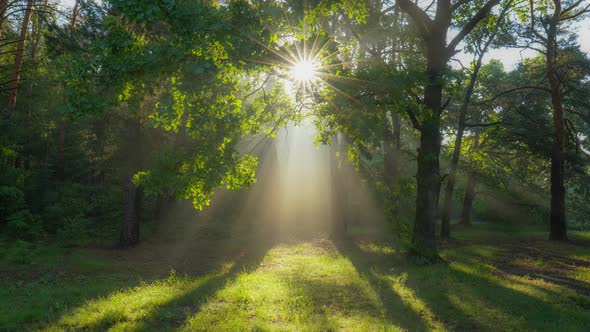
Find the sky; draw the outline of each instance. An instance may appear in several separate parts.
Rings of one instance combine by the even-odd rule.
[[[524,58],[533,57],[537,55],[536,51],[525,49],[502,48],[490,50],[484,58],[484,63],[486,63],[492,59],[498,59],[503,63],[506,70],[514,69],[519,62]],[[574,31],[576,31],[578,36],[578,41],[582,50],[583,51],[590,55],[590,17],[574,24]],[[467,67],[472,59],[472,54],[460,53],[454,57],[458,60],[465,66]],[[451,65],[456,68],[460,68],[459,64],[455,62]]]

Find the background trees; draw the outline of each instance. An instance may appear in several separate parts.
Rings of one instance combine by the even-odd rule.
[[[566,239],[565,209],[575,227],[583,227],[588,180],[589,122],[588,91],[589,61],[568,29],[571,22],[585,17],[589,8],[585,1],[435,1],[431,3],[400,0],[290,2],[256,1],[203,2],[183,1],[76,1],[66,8],[50,1],[0,1],[1,23],[0,61],[3,69],[2,95],[6,100],[1,134],[0,223],[4,235],[32,241],[57,238],[72,245],[95,241],[130,246],[139,243],[141,225],[149,230],[173,199],[189,199],[197,209],[204,209],[217,188],[237,189],[254,183],[257,159],[238,144],[251,137],[271,136],[288,121],[299,121],[305,112],[313,115],[319,142],[328,143],[341,134],[335,166],[348,157],[382,198],[383,208],[400,238],[410,240],[413,253],[437,261],[436,224],[441,217],[441,238],[449,238],[453,219],[469,225],[473,220],[507,221],[525,216],[528,221],[551,220],[551,239]],[[321,64],[317,80],[304,90],[294,88],[284,67],[301,44],[315,52]],[[525,59],[513,70],[485,57],[492,47],[524,46],[540,51],[540,57]],[[452,59],[465,51],[474,54],[473,62],[461,70]],[[440,185],[446,189],[439,216]]]

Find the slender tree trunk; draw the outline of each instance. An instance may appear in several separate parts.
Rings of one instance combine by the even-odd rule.
[[[33,0],[27,0],[27,4],[24,15],[18,44],[17,49],[15,56],[14,67],[14,72],[13,77],[9,84],[9,93],[7,109],[5,115],[5,119],[10,119],[13,115],[15,110],[18,88],[22,67],[25,43],[27,37],[28,29],[29,24],[31,16],[33,4]]]
[[[479,55],[473,71],[470,76],[469,84],[463,99],[459,112],[458,128],[454,146],[453,154],[450,163],[448,176],[445,191],[445,195],[441,220],[441,237],[444,239],[450,239],[450,222],[453,211],[453,193],[456,180],[457,167],[460,159],[462,141],[465,128],[465,121],[468,108],[481,65],[485,51],[483,51]]]
[[[435,230],[435,219],[438,207],[437,205],[440,187],[440,177],[439,160],[441,139],[440,134],[440,119],[442,99],[442,74],[446,59],[446,31],[438,31],[430,38],[427,55],[427,70],[428,80],[424,96],[424,103],[426,107],[420,129],[420,146],[417,151],[417,184],[416,211],[412,242],[414,251],[419,255],[431,259],[438,259]]]
[[[141,124],[138,114],[137,117],[131,125],[131,135],[129,147],[129,173],[126,182],[126,188],[127,194],[125,208],[125,215],[121,228],[119,244],[123,247],[133,246],[139,243],[140,226],[142,214],[143,192],[143,188],[136,186],[133,182],[133,176],[141,166],[142,149],[141,136]]]
[[[31,47],[31,60],[35,60],[36,58],[39,47],[42,37],[42,27],[43,23],[42,18],[38,15],[32,20],[31,39],[32,43]],[[48,0],[43,0],[41,3],[42,6],[45,7],[47,6]]]
[[[460,223],[465,226],[471,226],[471,218],[473,202],[475,197],[475,192],[477,180],[477,174],[474,169],[470,169],[468,173],[468,178],[466,187],[465,194],[461,216]],[[479,144],[479,134],[477,133],[474,138],[474,143],[470,150],[470,160],[473,161],[473,155],[478,148]]]
[[[140,187],[135,186],[132,180],[132,174],[127,181],[127,193],[124,222],[121,228],[120,239],[120,245],[123,247],[129,247],[139,244],[140,224],[142,215],[143,189]]]
[[[564,110],[562,97],[560,80],[557,71],[557,58],[558,54],[557,35],[557,22],[559,15],[555,14],[548,30],[546,61],[547,65],[548,80],[550,85],[552,107],[553,119],[553,140],[551,166],[551,189],[550,224],[550,239],[561,241],[567,240],[567,236],[565,198],[564,176],[565,150],[565,139],[566,135]]]
[[[3,34],[4,22],[6,18],[6,15],[8,7],[8,0],[0,0],[0,39],[1,39]]]

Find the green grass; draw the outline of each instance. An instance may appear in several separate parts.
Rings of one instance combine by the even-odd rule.
[[[224,246],[235,245],[236,251],[211,247],[212,252],[219,253],[208,272],[187,274],[168,270],[167,276],[153,270],[162,263],[147,256],[148,246],[129,252],[80,249],[69,253],[55,249],[48,250],[30,265],[18,265],[4,261],[1,266],[5,274],[0,292],[0,326],[10,330],[101,330],[272,331],[418,331],[422,330],[549,331],[590,331],[590,296],[582,287],[590,285],[590,248],[587,244],[556,244],[545,241],[543,232],[511,232],[488,225],[479,225],[470,229],[455,229],[456,241],[445,246],[441,251],[448,264],[420,266],[407,262],[404,251],[390,242],[364,240],[360,242],[334,242],[327,240],[268,242],[255,237],[245,242],[238,241],[242,236],[227,238]],[[199,252],[194,252],[195,262],[203,260]],[[581,239],[589,235],[581,233],[574,236]],[[164,248],[151,246],[158,253]]]

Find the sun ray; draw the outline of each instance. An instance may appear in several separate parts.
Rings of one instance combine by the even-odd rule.
[[[323,82],[327,85],[329,86],[337,92],[355,102],[355,103],[362,104],[358,100],[348,94],[337,88],[336,87],[325,80]]]
[[[292,65],[295,65],[295,62],[287,57],[283,55],[279,52],[269,47],[263,43],[250,36],[247,34],[243,33],[245,36],[265,49],[269,51],[278,56]]]
[[[319,56],[320,57],[324,50],[331,41],[332,41],[333,37],[334,36],[330,36],[326,42],[324,44],[316,53],[312,55],[314,61],[318,61],[320,60]]]
[[[336,75],[319,71],[316,73],[318,76],[330,78],[335,80],[344,81],[349,81],[363,83],[372,84],[372,82],[370,81],[365,80],[351,77],[343,76]]]

